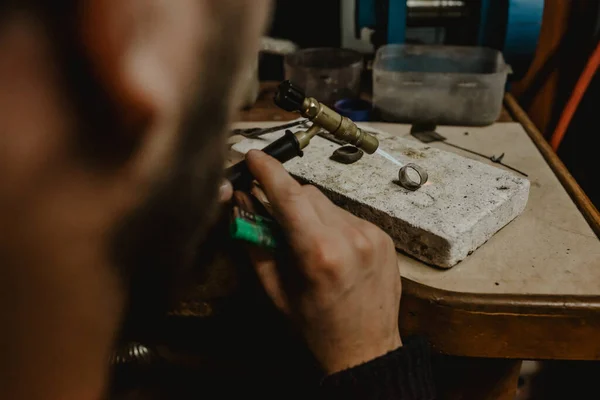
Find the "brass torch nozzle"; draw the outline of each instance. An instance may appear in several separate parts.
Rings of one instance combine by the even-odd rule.
[[[307,97],[304,101],[300,113],[314,123],[320,126],[338,138],[361,149],[369,154],[373,154],[377,149],[379,145],[378,139],[372,135],[363,131],[350,119],[341,115],[325,105],[313,98]]]
[[[326,130],[341,140],[360,148],[368,154],[373,154],[377,149],[379,145],[378,139],[372,135],[363,131],[350,119],[341,115],[318,101],[314,98],[306,97],[302,90],[287,80],[280,85],[275,99],[275,103],[282,108],[289,111],[299,111],[301,115],[310,120],[315,124]]]

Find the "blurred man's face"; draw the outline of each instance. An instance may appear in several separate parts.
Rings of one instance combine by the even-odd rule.
[[[231,115],[237,112],[237,102],[244,97],[244,82],[239,81],[247,68],[252,68],[257,54],[257,40],[263,29],[267,8],[267,1],[220,1],[213,1],[214,12],[208,40],[200,44],[200,55],[189,61],[198,63],[196,69],[190,69],[190,86],[181,88],[190,95],[183,104],[174,155],[166,174],[155,182],[149,196],[119,225],[113,240],[113,249],[117,264],[127,268],[132,268],[130,318],[135,318],[148,312],[158,311],[167,302],[171,289],[190,267],[199,245],[207,235],[207,229],[218,213],[217,206],[218,189],[223,177],[226,151],[225,145]]]
[[[81,6],[67,18],[62,6],[70,1],[56,3],[39,0],[36,11],[11,13],[0,26],[0,49],[4,55],[0,63],[0,167],[3,171],[0,183],[0,221],[13,229],[0,233],[0,257],[6,263],[45,265],[46,281],[61,279],[52,268],[71,268],[79,273],[84,268],[102,276],[117,273],[133,291],[132,307],[152,310],[154,301],[162,303],[163,290],[181,268],[188,266],[216,213],[216,198],[224,164],[226,130],[243,90],[240,78],[244,69],[252,67],[268,12],[269,0],[73,0]],[[68,270],[61,285],[70,287]],[[99,286],[97,296],[106,296],[106,289]]]

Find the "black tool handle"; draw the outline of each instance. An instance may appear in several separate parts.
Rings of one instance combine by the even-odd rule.
[[[290,80],[286,80],[278,86],[278,90],[275,96],[274,101],[277,106],[289,112],[300,111],[303,105],[306,95],[301,87],[294,85]]]
[[[298,156],[302,157],[303,153],[298,140],[292,132],[288,130],[283,137],[279,138],[261,150],[283,163]],[[253,178],[245,161],[241,161],[226,170],[226,177],[231,183],[235,191],[236,190],[247,191],[251,188],[251,184],[254,178]]]

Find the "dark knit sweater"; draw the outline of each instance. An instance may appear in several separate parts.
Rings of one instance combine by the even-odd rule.
[[[435,393],[431,370],[431,357],[429,345],[423,340],[417,339],[408,342],[403,347],[364,364],[329,376],[322,381],[320,389],[321,399],[370,400],[430,400],[435,398]]]
[[[296,377],[295,373],[277,376],[260,368],[260,362],[256,369],[231,369],[226,367],[218,370],[212,367],[203,369],[182,367],[162,363],[152,366],[135,364],[131,365],[125,364],[115,369],[113,379],[110,398],[131,400],[144,399],[232,399],[247,398],[299,400],[316,399],[333,400],[431,400],[435,398],[431,367],[431,358],[429,345],[423,340],[407,340],[402,348],[358,366],[327,377],[318,384],[318,376],[309,374],[300,379],[288,380],[284,377]],[[249,365],[257,362],[253,357]]]

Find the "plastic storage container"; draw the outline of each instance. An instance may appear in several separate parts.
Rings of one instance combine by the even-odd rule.
[[[285,56],[285,77],[303,88],[306,94],[332,107],[336,101],[349,98],[358,98],[360,93],[361,74],[363,69],[363,58],[362,54],[352,50],[335,48],[313,48],[302,50]]]
[[[487,125],[496,121],[501,111],[503,97],[507,76],[510,69],[505,62],[500,52],[489,48],[447,46],[401,45],[386,45],[378,50],[373,67],[373,101],[382,118],[387,121],[408,122],[432,122],[438,124],[461,125]]]

